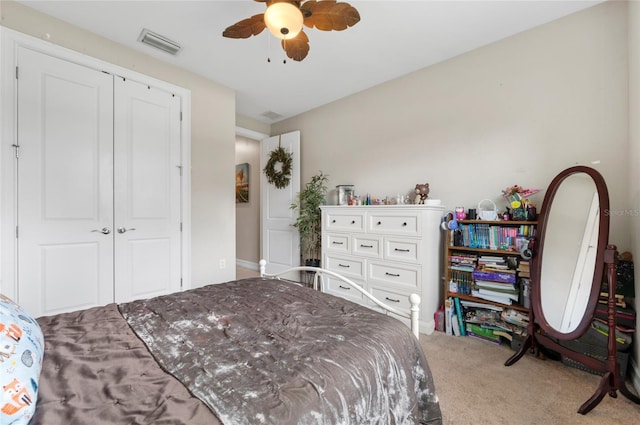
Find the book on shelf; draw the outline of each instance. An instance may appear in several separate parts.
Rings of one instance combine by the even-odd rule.
[[[519,292],[517,291],[514,293],[495,290],[492,290],[480,288],[477,292],[484,295],[488,295],[498,297],[502,297],[510,299],[513,301],[518,301],[519,297]]]
[[[509,331],[499,330],[494,330],[494,335],[496,335],[504,338],[508,340],[508,341],[512,341],[513,340],[513,336]]]
[[[473,276],[475,280],[481,280],[498,282],[509,283],[516,283],[516,275],[515,271],[511,270],[498,271],[494,270],[489,270],[477,269],[473,271]]]
[[[519,327],[526,328],[529,322],[528,314],[509,308],[504,310],[501,314],[501,318],[504,322],[515,325]]]
[[[451,310],[452,304],[452,299],[453,298],[449,297],[445,300],[444,307],[445,305],[445,333],[448,335],[452,335],[452,315],[451,317],[452,308]]]
[[[511,305],[513,302],[512,298],[507,297],[481,293],[477,290],[473,290],[471,295],[477,298],[483,299],[489,301],[495,302],[507,305]]]
[[[478,258],[478,262],[481,263],[496,263],[501,264],[506,262],[505,258],[502,256],[481,255],[480,255]]]
[[[461,271],[472,273],[475,269],[475,267],[474,266],[466,265],[457,265],[453,264],[448,267],[452,270]]]
[[[479,335],[472,332],[467,332],[467,336],[485,341],[493,343],[499,345],[501,345],[501,341],[499,338],[496,340]]]
[[[452,252],[449,257],[450,262],[452,263],[466,265],[471,265],[475,266],[477,259],[477,255],[465,253],[457,252]]]
[[[495,335],[494,330],[490,329],[474,323],[467,323],[465,326],[466,332],[487,339],[494,341],[500,341],[500,336]]]
[[[515,282],[511,283],[509,282],[496,282],[489,280],[476,280],[473,284],[479,288],[498,289],[508,290],[506,291],[514,290],[518,287]]]
[[[454,336],[461,336],[460,333],[460,327],[458,323],[458,319],[456,315],[455,314],[451,316],[452,324],[452,331]]]
[[[490,304],[488,304],[472,301],[464,300],[460,300],[461,305],[462,305],[467,308],[475,308],[491,310],[498,312],[502,312],[504,309],[503,307]]]
[[[482,270],[493,271],[491,270],[503,271],[507,271],[509,270],[509,266],[505,264],[485,264],[482,266]]]
[[[454,300],[457,318],[458,318],[458,322],[460,329],[460,333],[463,337],[465,334],[464,313],[463,313],[459,298],[455,297]]]
[[[473,323],[467,323],[465,326],[467,331],[473,332],[477,335],[479,335],[495,339],[500,339],[495,337],[494,330],[493,330],[487,327]]]
[[[530,268],[529,261],[524,260],[520,260],[517,269],[519,277],[523,277],[529,278],[530,276]]]

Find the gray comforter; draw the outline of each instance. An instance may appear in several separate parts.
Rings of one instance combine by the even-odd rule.
[[[205,287],[180,293],[119,305],[120,312],[162,368],[170,373],[171,383],[177,380],[208,407],[223,424],[391,424],[442,423],[431,375],[420,347],[408,328],[396,320],[339,298],[281,281],[254,278]],[[188,410],[193,418],[170,420],[164,423],[216,423],[197,408]],[[184,410],[184,405],[193,403],[192,399],[175,399],[169,395],[175,407],[165,406],[164,410]],[[48,385],[42,387],[38,409],[48,403]],[[133,421],[111,423],[162,423],[137,419]],[[39,415],[39,423],[59,423]],[[49,368],[45,357],[44,370]]]

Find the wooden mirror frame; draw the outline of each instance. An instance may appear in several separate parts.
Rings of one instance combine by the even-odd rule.
[[[640,397],[632,393],[626,386],[624,378],[620,373],[617,361],[617,349],[615,333],[616,326],[615,317],[616,309],[615,302],[617,251],[615,245],[608,245],[609,227],[609,200],[607,188],[603,177],[594,169],[582,166],[576,166],[564,170],[553,179],[545,195],[539,219],[539,230],[533,245],[531,292],[531,304],[526,338],[519,350],[505,362],[505,366],[510,366],[519,360],[527,351],[536,352],[539,347],[546,347],[582,364],[588,368],[602,373],[602,378],[598,387],[593,395],[579,407],[578,413],[585,414],[590,411],[608,394],[612,397],[617,397],[617,389],[631,401],[640,404]],[[578,173],[587,173],[595,183],[599,198],[599,229],[595,267],[590,294],[582,320],[575,329],[567,333],[562,333],[551,326],[545,319],[541,304],[540,283],[542,255],[548,216],[555,195],[562,182],[568,177]],[[595,309],[597,305],[605,270],[608,285],[607,322],[610,330],[615,330],[609,333],[607,347],[608,354],[606,360],[599,360],[584,353],[573,351],[558,342],[575,339],[583,335],[588,329],[592,322]]]
[[[531,305],[535,319],[540,329],[550,336],[559,340],[567,341],[576,339],[585,334],[591,325],[600,294],[604,268],[604,256],[609,238],[609,196],[605,181],[601,174],[592,168],[581,166],[576,166],[567,169],[558,174],[551,182],[546,192],[538,221],[538,229],[536,233],[535,255],[532,259],[532,282],[536,282],[531,286]],[[591,284],[590,294],[581,320],[577,327],[570,332],[564,333],[550,325],[546,318],[542,307],[541,292],[542,265],[542,261],[545,244],[545,237],[551,209],[556,194],[561,185],[567,178],[577,174],[587,174],[593,180],[598,196],[599,206],[598,229],[598,238],[594,273]]]

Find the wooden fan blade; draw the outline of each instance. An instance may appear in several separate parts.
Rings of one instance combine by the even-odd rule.
[[[308,0],[301,5],[301,9],[305,18],[303,24],[310,28],[315,27],[320,30],[327,31],[335,30],[340,31],[352,26],[360,21],[360,16],[358,12],[354,7],[347,3],[339,2],[335,0],[323,0],[319,1],[313,0]]]
[[[282,46],[288,57],[296,61],[302,61],[307,55],[310,49],[309,44],[309,40],[307,36],[304,31],[300,31],[300,33],[295,37],[291,39],[286,40],[282,40]]]
[[[264,20],[264,14],[258,14],[240,21],[226,28],[222,35],[228,38],[249,38],[250,36],[260,34],[266,27]]]

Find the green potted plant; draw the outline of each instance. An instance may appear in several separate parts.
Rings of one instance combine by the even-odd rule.
[[[314,175],[298,194],[297,201],[291,205],[291,209],[297,210],[298,214],[296,221],[294,225],[298,230],[300,239],[301,249],[305,265],[319,267],[320,263],[321,243],[321,213],[320,206],[324,204],[327,191],[327,186],[328,176],[323,174],[321,170],[318,174]]]

